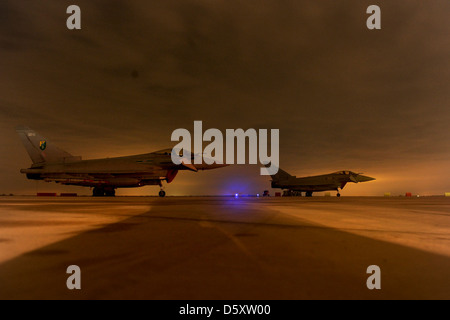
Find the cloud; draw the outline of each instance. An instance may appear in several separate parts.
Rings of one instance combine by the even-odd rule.
[[[67,1],[16,2],[7,0],[0,3],[0,87],[0,119],[6,148],[16,153],[0,160],[6,177],[13,177],[14,184],[0,182],[0,190],[25,190],[29,184],[18,172],[17,162],[26,166],[23,152],[17,152],[14,125],[24,123],[41,132],[66,148],[90,158],[148,152],[170,146],[170,133],[177,128],[192,128],[194,120],[204,120],[204,127],[229,128],[279,128],[281,136],[281,165],[290,170],[306,174],[362,167],[391,172],[402,166],[410,167],[413,172],[430,161],[437,161],[442,172],[448,172],[450,130],[446,129],[450,119],[449,99],[450,61],[449,25],[446,14],[450,6],[448,1],[393,3],[389,1],[378,1],[382,11],[382,31],[367,31],[365,10],[371,3],[364,1],[261,1],[257,3],[237,1],[96,1],[78,0],[82,13],[82,31],[68,31],[65,26]],[[196,185],[198,192],[209,192],[206,172]],[[450,180],[448,174],[432,178]],[[260,178],[247,176],[250,180],[260,182]],[[180,186],[187,182],[178,176]]]

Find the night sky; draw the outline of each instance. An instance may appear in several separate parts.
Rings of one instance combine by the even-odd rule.
[[[342,195],[373,195],[414,193],[428,195],[450,192],[450,44],[449,1],[337,1],[333,0],[305,1],[237,1],[231,0],[133,1],[117,0],[33,1],[1,0],[0,5],[0,133],[2,138],[0,164],[0,193],[29,194],[42,191],[90,193],[88,188],[61,186],[51,183],[29,181],[18,171],[32,164],[14,129],[20,123],[31,127],[68,152],[88,159],[146,153],[173,146],[170,138],[172,131],[178,128],[193,130],[193,120],[202,120],[204,128],[255,128],[280,129],[280,167],[294,175],[302,176],[349,170],[375,177],[376,181],[345,187]],[[259,175],[259,165],[229,167],[207,172],[181,172],[166,189],[167,195],[257,193],[269,188],[271,179]],[[372,4],[380,5],[382,13],[382,30],[369,31],[366,26],[366,8]],[[82,30],[68,30],[66,9],[71,3],[80,6],[82,13]],[[157,186],[138,189],[119,189],[118,195],[158,194]]]

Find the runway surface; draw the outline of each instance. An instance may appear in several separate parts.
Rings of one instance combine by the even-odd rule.
[[[0,197],[0,299],[265,299],[450,299],[450,198],[438,197],[408,198],[361,198],[355,197],[269,198],[171,197],[164,198],[142,197],[92,198],[84,197],[70,198]],[[81,269],[82,290],[68,290],[66,268],[77,264]],[[377,264],[381,269],[381,290],[368,290],[366,268]]]

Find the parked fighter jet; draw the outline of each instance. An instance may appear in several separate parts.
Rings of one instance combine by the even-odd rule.
[[[353,182],[355,183],[375,180],[376,179],[349,171],[341,171],[329,174],[298,178],[287,173],[280,168],[276,174],[272,176],[272,188],[288,189],[287,194],[297,194],[301,196],[301,192],[305,192],[305,197],[312,197],[313,192],[317,192],[331,190],[337,190],[337,196],[340,197],[339,189],[343,189],[348,182]]]
[[[182,161],[181,165],[175,165],[171,159],[172,148],[145,154],[123,157],[88,160],[83,160],[78,156],[74,156],[69,153],[58,148],[48,140],[29,128],[21,126],[16,129],[33,163],[29,169],[21,169],[28,179],[50,181],[68,185],[93,187],[93,196],[115,196],[115,189],[120,188],[140,187],[147,185],[159,185],[161,189],[158,195],[163,198],[166,194],[163,188],[162,181],[172,182],[179,170],[188,170],[193,171],[213,169],[225,166],[220,164],[208,165],[204,163],[200,164],[191,164],[195,161]],[[196,155],[183,155],[189,157],[193,160]]]

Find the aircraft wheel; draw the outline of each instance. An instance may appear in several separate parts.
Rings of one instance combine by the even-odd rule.
[[[161,190],[159,193],[159,197],[165,197],[166,193],[165,191]]]
[[[337,193],[337,197],[341,197],[341,194],[339,193]]]
[[[310,192],[306,192],[305,195],[307,197],[312,197],[312,194],[314,193]]]
[[[99,197],[104,196],[105,192],[102,188],[96,187],[94,187],[93,192],[93,196],[95,197]]]
[[[105,196],[110,197],[114,197],[115,195],[115,189],[110,189],[105,191]]]

